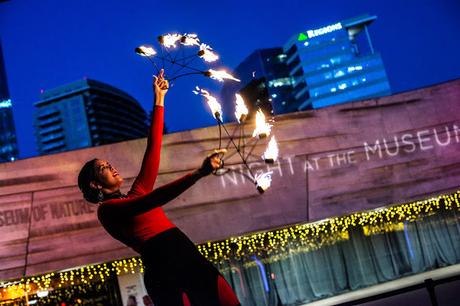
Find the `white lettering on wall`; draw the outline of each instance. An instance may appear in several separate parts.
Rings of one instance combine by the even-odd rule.
[[[454,143],[460,143],[460,129],[457,125],[450,126],[445,126],[438,131],[436,128],[420,130],[413,133],[407,133],[389,138],[378,139],[373,142],[363,142],[363,150],[365,154],[365,162],[373,159],[392,158],[399,155],[401,152],[406,153],[421,152],[433,149],[437,146],[441,147],[445,147]],[[353,165],[358,163],[356,150],[349,150],[344,152],[326,154],[322,156],[308,156],[302,155],[301,158],[306,158],[304,161],[295,163],[295,156],[291,156],[283,158],[279,158],[275,164],[265,164],[261,162],[254,162],[248,164],[255,175],[264,172],[272,171],[274,176],[282,177],[286,173],[293,175],[297,174],[295,164],[304,173],[318,171],[322,168],[333,168]],[[253,183],[250,173],[244,165],[237,165],[231,167],[229,172],[221,177],[222,186],[235,185],[248,182]],[[319,162],[323,159],[323,163]]]

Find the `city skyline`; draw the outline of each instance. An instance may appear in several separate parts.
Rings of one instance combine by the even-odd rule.
[[[393,93],[414,89],[460,77],[460,64],[456,57],[460,43],[455,37],[460,21],[455,17],[460,5],[453,0],[440,3],[433,0],[378,3],[371,3],[329,1],[309,4],[297,0],[286,3],[265,2],[262,8],[259,3],[225,2],[218,7],[212,7],[210,1],[202,1],[198,4],[180,1],[168,4],[154,4],[146,1],[139,2],[138,6],[121,2],[92,2],[72,1],[65,4],[50,1],[8,1],[0,4],[0,35],[4,51],[5,63],[19,144],[20,157],[25,158],[37,155],[32,128],[33,104],[39,100],[40,91],[66,84],[86,77],[107,83],[124,91],[136,98],[148,112],[152,106],[151,77],[154,70],[143,59],[136,56],[132,50],[139,44],[154,42],[157,35],[169,32],[195,32],[218,52],[226,68],[233,69],[255,49],[280,46],[292,35],[340,20],[367,13],[378,17],[378,21],[370,29],[375,47],[381,52]],[[202,100],[191,93],[195,85],[210,89],[217,94],[221,91],[219,86],[201,78],[191,78],[178,81],[168,95],[166,106],[166,125],[171,132],[216,124]]]

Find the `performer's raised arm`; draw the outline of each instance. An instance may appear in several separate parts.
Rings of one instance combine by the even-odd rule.
[[[164,70],[161,70],[158,76],[154,77],[153,85],[154,93],[154,105],[147,142],[147,146],[144,155],[140,171],[127,195],[130,196],[140,196],[149,192],[152,191],[154,184],[158,174],[163,131],[164,121],[164,99],[169,87],[168,81],[164,79]]]

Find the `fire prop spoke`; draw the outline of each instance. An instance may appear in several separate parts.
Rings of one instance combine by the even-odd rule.
[[[159,45],[157,50],[161,50],[160,54],[156,51],[154,47],[149,45],[143,45],[135,48],[135,52],[139,55],[148,59],[155,67],[157,71],[164,69],[168,74],[166,77],[170,83],[179,78],[190,75],[202,75],[221,82],[227,80],[240,81],[223,70],[217,70],[207,66],[211,63],[215,63],[219,60],[219,56],[210,45],[201,42],[197,34],[191,33],[180,34],[176,33],[169,33],[164,35],[159,36],[157,40]],[[195,61],[199,58],[199,62]]]
[[[193,93],[204,97],[211,111],[211,113],[216,120],[219,128],[219,149],[221,148],[222,134],[222,128],[229,139],[226,149],[232,144],[235,151],[226,155],[227,159],[238,153],[243,163],[247,169],[250,175],[250,179],[254,181],[257,189],[260,193],[264,193],[271,185],[271,172],[255,175],[248,163],[248,159],[253,156],[252,152],[260,140],[266,138],[270,135],[272,125],[266,122],[265,116],[259,108],[256,114],[256,127],[249,142],[245,142],[244,126],[247,120],[249,112],[242,97],[236,93],[235,108],[235,115],[239,123],[230,135],[222,120],[222,109],[220,104],[215,97],[211,95],[208,91],[197,86]],[[272,136],[262,157],[266,163],[271,164],[275,163],[278,158],[279,151],[277,142],[274,136]],[[218,175],[223,175],[229,171],[221,169],[214,174]],[[235,141],[235,135],[238,128],[240,131],[237,143]],[[252,146],[245,157],[245,147]]]
[[[148,60],[154,67],[157,73],[163,68],[166,73],[165,77],[173,87],[173,81],[179,78],[192,75],[200,75],[219,82],[229,81],[240,82],[238,78],[224,70],[213,66],[220,61],[220,57],[210,45],[202,42],[197,34],[191,33],[180,34],[176,33],[170,33],[159,36],[157,40],[158,46],[144,44],[134,49],[136,54]],[[222,149],[222,135],[224,131],[229,140],[227,144],[226,149],[233,145],[235,151],[225,156],[229,158],[238,154],[247,169],[251,179],[260,193],[265,192],[271,185],[271,172],[255,175],[248,164],[249,159],[260,159],[260,154],[252,154],[259,141],[264,141],[270,136],[272,125],[268,123],[263,112],[259,109],[255,114],[250,114],[242,95],[235,94],[235,116],[238,123],[230,134],[223,122],[223,112],[222,107],[217,98],[208,91],[197,86],[193,92],[197,95],[203,96],[217,124],[219,133],[219,149]],[[278,158],[279,150],[274,136],[272,136],[262,157],[265,163],[275,163]],[[255,121],[255,128],[252,135],[245,135],[245,126],[252,117]],[[224,157],[222,156],[222,166],[215,171],[214,175],[224,175],[231,170],[224,168]]]

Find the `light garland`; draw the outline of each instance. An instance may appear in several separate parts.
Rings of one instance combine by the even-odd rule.
[[[422,217],[432,214],[440,210],[460,210],[460,190],[455,193],[448,195],[443,195],[425,200],[398,205],[365,212],[360,212],[349,215],[324,220],[313,223],[296,225],[291,227],[257,233],[247,236],[234,237],[224,241],[208,242],[198,246],[199,251],[211,262],[218,264],[233,258],[239,259],[253,255],[277,258],[276,255],[285,253],[288,246],[290,251],[297,250],[308,251],[340,241],[348,239],[348,231],[353,228],[362,228],[367,235],[400,229],[402,222],[406,221],[410,222]]]
[[[420,218],[434,214],[439,211],[460,210],[460,190],[450,195],[443,195],[425,200],[402,204],[365,212],[360,212],[345,216],[337,217],[312,223],[295,225],[290,227],[256,233],[244,236],[234,237],[221,241],[208,242],[197,246],[198,250],[210,261],[216,264],[221,264],[233,259],[245,259],[255,255],[259,257],[262,262],[279,260],[289,254],[298,253],[318,249],[324,246],[349,239],[349,230],[356,228],[362,228],[365,235],[370,235],[384,232],[400,230],[404,228],[404,222],[410,222]],[[40,291],[50,291],[50,295],[64,290],[65,294],[69,295],[77,289],[81,291],[94,290],[95,286],[102,286],[107,280],[122,274],[144,272],[142,261],[139,257],[133,257],[112,262],[86,266],[76,269],[23,278],[19,280],[0,282],[0,300],[20,298],[26,294],[33,295]],[[247,265],[254,264],[250,259],[242,264]]]

